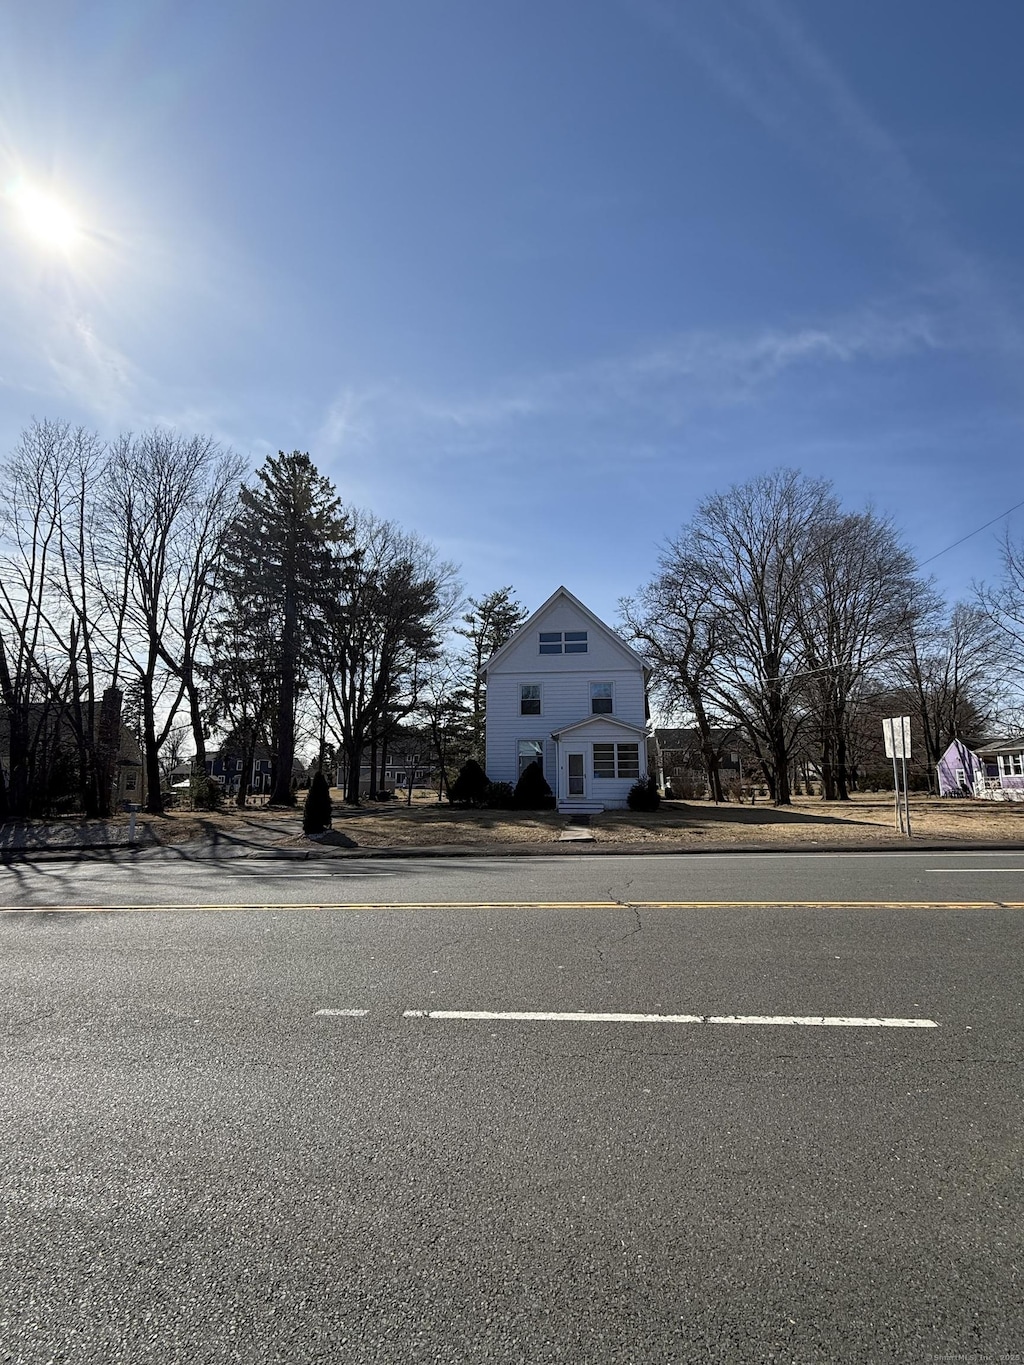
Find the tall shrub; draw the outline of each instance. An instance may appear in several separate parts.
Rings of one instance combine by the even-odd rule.
[[[532,810],[553,808],[555,804],[554,796],[550,787],[543,775],[540,765],[534,760],[525,768],[516,785],[514,796],[515,806],[520,809]]]
[[[455,781],[449,789],[449,801],[453,804],[478,805],[483,804],[489,783],[486,773],[477,761],[471,758],[461,769]]]
[[[322,833],[331,827],[332,819],[332,806],[328,784],[322,772],[318,771],[313,778],[305,799],[303,810],[303,829],[306,834]]]

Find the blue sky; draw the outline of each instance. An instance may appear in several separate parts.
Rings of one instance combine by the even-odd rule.
[[[833,480],[845,503],[891,513],[922,559],[1024,499],[1020,452],[1024,420],[1024,6],[1017,0],[835,0],[235,0],[39,0],[0,6],[0,447],[7,452],[32,416],[72,419],[109,435],[158,423],[213,433],[258,463],[269,450],[306,449],[345,497],[432,539],[476,595],[507,582],[534,608],[562,581],[602,616],[653,571],[658,543],[678,529],[703,495],[784,463]],[[951,598],[998,572],[997,525],[930,565]],[[61,200],[79,226],[70,247],[55,250],[25,226],[25,189]]]

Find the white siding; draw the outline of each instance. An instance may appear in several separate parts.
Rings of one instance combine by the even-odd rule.
[[[564,774],[554,771],[555,748],[551,733],[591,717],[591,682],[613,684],[613,717],[642,730],[646,725],[643,669],[629,649],[562,597],[543,615],[532,621],[488,672],[486,699],[486,771],[491,781],[517,782],[519,740],[543,741],[545,776],[556,794],[564,793]],[[587,796],[614,805],[623,805],[631,781],[593,779],[592,742],[632,742],[631,735],[611,725],[606,732],[591,725],[571,747],[586,754]],[[540,654],[539,632],[587,630],[587,654]],[[520,684],[540,684],[541,714],[520,715]],[[639,739],[641,772],[645,772],[645,744]]]

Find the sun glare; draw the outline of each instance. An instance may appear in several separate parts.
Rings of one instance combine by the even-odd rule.
[[[24,186],[15,191],[14,200],[22,226],[32,240],[44,249],[66,253],[72,249],[79,235],[79,227],[69,209],[54,197],[28,186]]]

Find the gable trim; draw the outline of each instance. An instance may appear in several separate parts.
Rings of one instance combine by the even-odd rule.
[[[513,645],[534,628],[537,621],[559,597],[563,597],[584,615],[595,627],[616,644],[642,669],[645,682],[650,678],[651,670],[642,657],[591,610],[563,585],[556,589],[542,605],[538,607],[509,640],[491,655],[481,669],[478,676],[480,680],[486,682],[488,671],[510,651]]]
[[[646,729],[631,725],[609,714],[599,714],[588,716],[567,726],[563,726],[559,731],[552,732],[552,738],[559,740],[564,736],[571,733],[577,733],[587,728],[612,726],[633,735],[646,738],[648,733]]]

